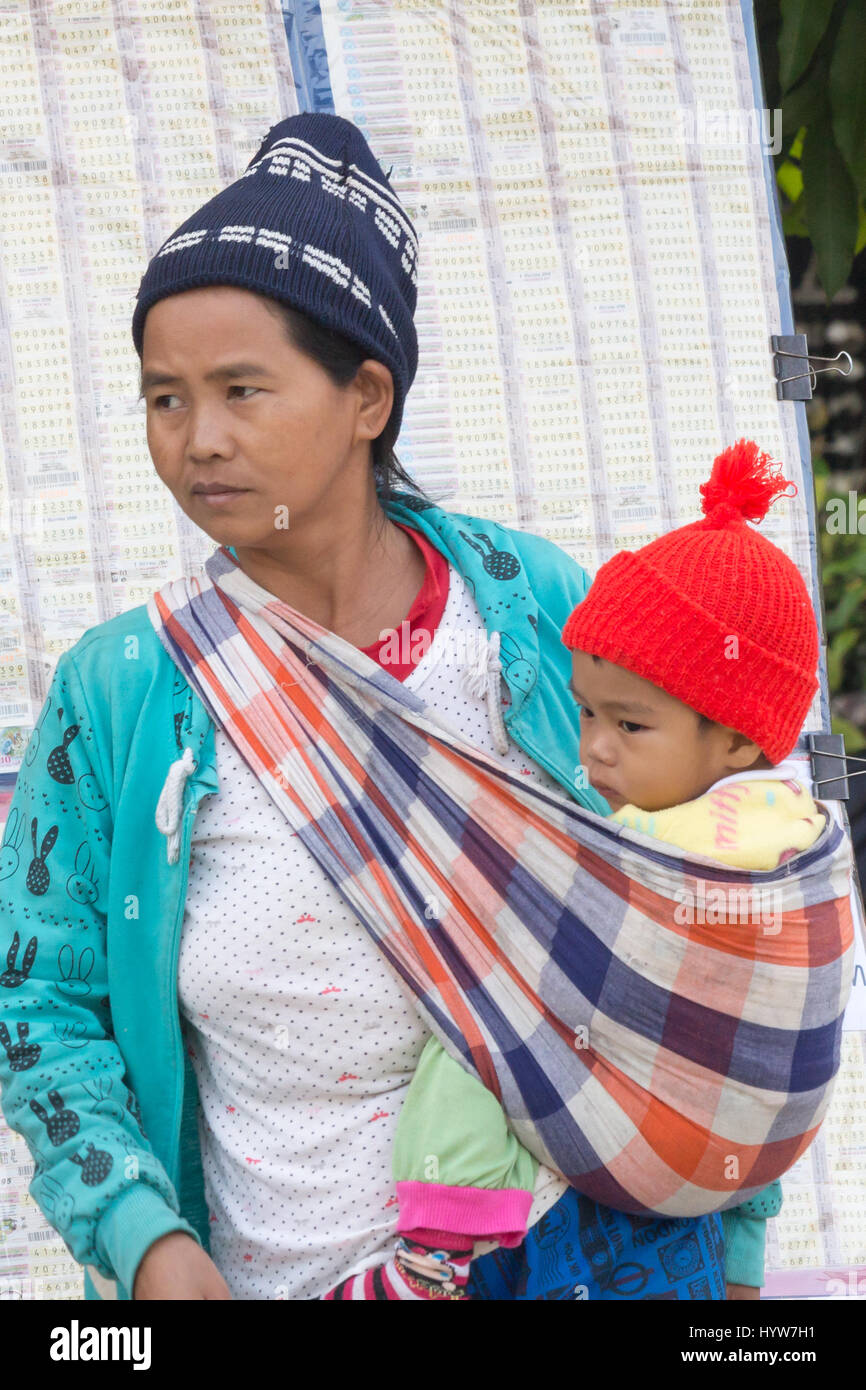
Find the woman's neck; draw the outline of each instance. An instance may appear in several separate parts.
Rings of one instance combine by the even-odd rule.
[[[331,520],[327,528],[312,528],[307,535],[296,531],[284,551],[235,547],[241,567],[256,583],[299,612],[358,647],[367,647],[379,639],[383,631],[400,626],[423,583],[426,569],[423,554],[411,537],[387,517],[376,499],[376,510],[363,525],[340,525]]]

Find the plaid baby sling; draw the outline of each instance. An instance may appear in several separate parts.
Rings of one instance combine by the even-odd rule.
[[[460,737],[452,725],[363,652],[267,593],[220,546],[197,575],[168,583],[148,601],[148,614],[163,646],[410,990],[419,1011],[448,1052],[497,1096],[519,1141],[582,1194],[625,1213],[700,1216],[744,1202],[786,1171],[812,1140],[825,1114],[839,1062],[842,1019],[854,971],[850,840],[830,817],[815,845],[768,872],[739,871],[612,823],[566,796],[527,783]]]

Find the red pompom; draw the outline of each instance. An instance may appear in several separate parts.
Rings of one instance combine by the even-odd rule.
[[[796,485],[772,470],[783,466],[761,450],[754,441],[742,439],[716,456],[709,481],[700,485],[703,511],[707,517],[722,505],[726,511],[719,515],[732,518],[738,514],[746,520],[758,522],[764,518],[772,501],[789,486],[794,488],[793,496],[797,494]]]

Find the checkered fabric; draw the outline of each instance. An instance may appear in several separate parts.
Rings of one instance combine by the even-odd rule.
[[[811,1141],[825,1113],[839,1061],[841,1025],[853,972],[850,841],[830,817],[815,845],[769,872],[737,871],[610,822],[566,796],[535,787],[462,740],[444,719],[363,652],[266,593],[221,546],[198,576],[168,583],[149,600],[148,613],[167,651],[414,995],[420,1012],[449,1052],[497,1095],[519,1140],[587,1197],[629,1213],[696,1216],[741,1204],[787,1170]],[[722,893],[730,920],[718,920]]]

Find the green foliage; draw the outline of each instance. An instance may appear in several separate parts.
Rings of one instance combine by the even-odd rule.
[[[827,637],[828,682],[831,695],[866,692],[866,534],[860,534],[857,516],[852,515],[848,494],[830,491],[826,460],[818,459],[814,463],[817,526]],[[847,720],[833,716],[833,731],[844,735],[849,753],[866,748],[866,738],[861,730]],[[844,530],[834,523],[834,517],[843,511],[849,523]],[[866,499],[863,499],[861,524],[866,532]]]
[[[774,156],[786,235],[809,237],[814,245],[819,277],[829,303],[848,278],[854,257],[866,244],[866,3],[862,0],[756,0],[755,9],[766,99],[771,110],[782,110],[782,140],[780,152]]]
[[[860,729],[849,720],[835,714],[833,714],[831,724],[832,733],[843,735],[845,751],[851,754],[855,754],[866,748],[866,737]]]

